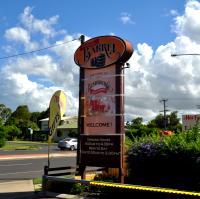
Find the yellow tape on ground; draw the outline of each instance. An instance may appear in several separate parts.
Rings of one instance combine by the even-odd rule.
[[[127,189],[132,189],[146,191],[160,192],[167,193],[177,194],[186,195],[196,196],[200,196],[200,193],[198,192],[183,191],[170,189],[154,187],[149,187],[133,185],[117,184],[112,183],[96,182],[95,183],[94,181],[89,183],[90,185],[99,186],[113,187],[117,187]]]

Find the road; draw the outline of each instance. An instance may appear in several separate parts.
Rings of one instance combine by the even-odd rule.
[[[14,180],[31,179],[39,177],[42,177],[43,173],[44,166],[48,164],[47,151],[47,146],[43,146],[41,149],[37,150],[28,150],[6,151],[0,151],[0,182],[5,181]],[[50,147],[50,167],[76,166],[76,151],[70,152],[72,151],[60,151],[55,145]]]
[[[35,159],[30,159],[10,160],[1,160],[0,163],[0,182],[4,181],[13,180],[32,179],[38,177],[42,177],[43,173],[43,169],[46,164],[47,166],[47,158],[41,158],[37,159],[33,158]],[[55,157],[50,159],[51,168],[52,167],[71,166],[75,166],[76,158],[74,157]]]

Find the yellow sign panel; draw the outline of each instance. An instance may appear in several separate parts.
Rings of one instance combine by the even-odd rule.
[[[53,136],[56,131],[57,126],[59,125],[60,121],[66,110],[66,96],[64,92],[60,90],[59,90],[55,92],[51,99],[50,104],[50,108],[49,125],[49,130],[50,128],[49,136],[49,140],[51,140]]]

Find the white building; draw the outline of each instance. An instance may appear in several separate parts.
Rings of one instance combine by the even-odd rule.
[[[56,132],[53,138],[54,141],[57,141],[66,137],[74,137],[78,132],[78,117],[76,116],[72,116],[74,117],[62,117],[61,121],[59,126],[57,127]],[[50,118],[47,118],[40,120],[41,124],[41,131],[49,131],[48,125],[49,119]]]

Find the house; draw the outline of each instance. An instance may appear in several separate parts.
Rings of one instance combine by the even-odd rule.
[[[71,117],[62,117],[62,118],[59,125],[56,130],[55,135],[54,133],[53,139],[54,141],[58,141],[66,137],[77,137],[78,133],[78,118],[77,116],[73,116]],[[49,119],[50,118],[40,119],[41,125],[41,131],[49,131],[48,125]]]

